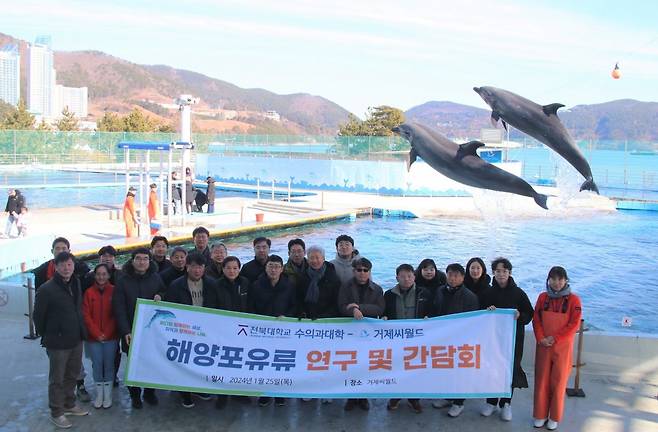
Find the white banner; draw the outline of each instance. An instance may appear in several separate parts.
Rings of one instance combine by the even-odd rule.
[[[510,397],[516,327],[513,310],[477,311],[429,319],[411,320],[343,319],[311,320],[283,319],[139,299],[135,315],[126,378],[126,385],[183,391],[261,396],[336,398],[355,397],[467,398]]]

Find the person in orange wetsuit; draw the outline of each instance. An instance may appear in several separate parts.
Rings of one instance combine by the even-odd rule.
[[[126,231],[126,237],[137,237],[137,219],[135,209],[135,203],[134,201],[136,189],[131,186],[128,191],[126,197],[124,204],[123,211],[123,218],[125,223]]]
[[[151,235],[156,235],[160,229],[159,214],[159,204],[157,192],[157,186],[154,182],[150,186],[150,190],[147,207],[148,213],[149,218],[150,230]]]
[[[534,426],[538,428],[546,425],[548,430],[556,430],[563,416],[565,391],[572,367],[572,359],[573,341],[580,324],[582,313],[581,299],[571,291],[566,270],[562,267],[556,266],[551,268],[548,274],[546,285],[546,292],[540,294],[537,301],[534,312],[533,325],[536,342],[534,404],[533,415],[534,419]]]

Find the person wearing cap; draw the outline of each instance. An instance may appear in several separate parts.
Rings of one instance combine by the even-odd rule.
[[[150,230],[151,235],[156,235],[160,229],[161,226],[159,220],[159,202],[157,192],[157,186],[154,182],[150,185],[150,189],[147,207],[148,213],[149,218]]]
[[[360,258],[358,250],[354,249],[354,240],[351,236],[343,234],[337,237],[335,242],[336,250],[336,258],[330,262],[333,264],[340,279],[343,284],[348,282],[352,279],[353,275],[352,263],[354,259]]]
[[[372,263],[366,258],[360,257],[352,261],[353,277],[341,286],[338,296],[339,313],[343,316],[352,317],[359,320],[365,317],[378,318],[384,314],[385,308],[385,303],[383,289],[377,284],[372,281],[371,276]],[[366,411],[369,410],[370,406],[368,399],[356,399],[352,398],[347,400],[343,410],[347,411],[351,411],[357,406]]]
[[[124,203],[123,212],[123,217],[125,225],[126,231],[126,237],[130,238],[137,236],[137,219],[135,209],[135,201],[134,203],[136,189],[131,186],[128,190]]]
[[[208,202],[207,213],[209,214],[214,213],[215,200],[216,196],[215,185],[215,181],[213,177],[207,176],[206,183],[208,184],[206,194]]]

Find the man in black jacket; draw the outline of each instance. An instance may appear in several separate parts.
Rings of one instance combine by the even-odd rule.
[[[62,252],[55,257],[55,273],[52,279],[42,285],[36,296],[34,311],[34,320],[37,331],[42,336],[41,343],[46,348],[49,361],[49,379],[48,394],[51,413],[50,420],[59,428],[70,428],[72,424],[65,415],[83,416],[89,413],[75,404],[75,389],[82,362],[82,341],[87,337],[81,310],[82,292],[79,279],[74,274],[74,256],[68,252]]]
[[[20,212],[20,207],[18,207],[18,201],[16,195],[16,191],[13,189],[8,189],[8,196],[5,211],[7,214],[7,220],[5,230],[5,237],[10,238],[14,227],[16,227],[17,219],[18,215]]]
[[[438,288],[435,296],[433,316],[441,316],[476,310],[479,310],[479,301],[476,295],[464,286],[465,270],[461,264],[457,263],[453,263],[446,267],[447,284]],[[450,408],[447,414],[451,417],[456,417],[460,415],[464,408],[464,399],[452,399]],[[441,407],[442,403],[439,401],[433,405],[436,407]]]
[[[285,316],[294,317],[296,309],[294,288],[283,274],[283,259],[277,255],[272,255],[267,258],[265,266],[265,273],[260,276],[250,287],[249,296],[250,308],[251,312],[262,315],[276,317]],[[260,397],[258,402],[261,407],[271,404],[271,397]],[[278,406],[284,406],[286,402],[285,398],[276,397],[274,402]]]
[[[268,259],[271,246],[271,240],[264,237],[258,237],[252,241],[255,255],[254,259],[246,263],[242,268],[240,275],[245,277],[252,283],[256,281],[265,271],[265,265]]]
[[[194,244],[194,248],[187,252],[191,252],[195,251],[203,255],[207,263],[211,258],[211,253],[208,245],[209,243],[210,234],[208,230],[203,226],[199,226],[194,229],[192,233],[193,240]]]
[[[166,237],[159,235],[155,235],[152,239],[150,244],[152,257],[155,262],[158,266],[158,272],[161,274],[171,266],[170,262],[167,258],[167,253],[169,245],[168,239]]]
[[[150,251],[146,248],[139,248],[132,252],[132,258],[123,267],[124,274],[117,283],[112,300],[112,304],[118,331],[121,338],[122,350],[127,353],[131,340],[131,333],[137,298],[151,299],[156,301],[160,301],[165,291],[165,287],[157,271],[157,265],[150,258]],[[133,408],[138,409],[142,408],[141,394],[143,389],[136,387],[128,387],[132,402]],[[152,405],[156,405],[158,400],[153,389],[145,388],[144,393],[144,401]]]
[[[173,281],[186,274],[186,270],[185,263],[188,252],[182,246],[177,246],[172,249],[170,257],[170,266],[164,271],[159,273],[162,280],[167,289]]]
[[[51,279],[56,274],[54,257],[63,252],[70,253],[70,243],[65,237],[58,237],[52,241],[51,250],[54,258],[43,263],[38,267],[32,271],[35,276],[35,291],[38,291],[42,285]],[[83,363],[81,363],[81,368],[78,375],[76,390],[76,395],[81,402],[89,402],[91,398],[84,385],[84,381],[86,374]],[[86,275],[91,271],[85,262],[77,260],[74,256],[74,276],[79,279],[83,290],[87,287],[84,282]]]
[[[188,254],[186,258],[186,275],[180,277],[172,282],[166,292],[165,300],[169,302],[183,304],[213,308],[218,308],[218,289],[217,282],[208,276],[204,276],[205,265],[206,263],[205,258],[200,253],[193,251]],[[195,405],[189,392],[181,392],[182,404],[183,408],[193,408]],[[204,394],[198,395],[203,399],[209,399],[210,397]]]
[[[385,304],[384,319],[407,319],[424,318],[430,314],[427,293],[429,292],[416,286],[414,268],[409,264],[402,264],[396,268],[396,277],[398,284],[391,289],[385,292],[384,297]],[[410,406],[416,413],[422,413],[422,407],[418,399],[407,399]],[[396,410],[399,406],[401,399],[397,398],[395,399],[390,399],[387,406],[387,410]]]

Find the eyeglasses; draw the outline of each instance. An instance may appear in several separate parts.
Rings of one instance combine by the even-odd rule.
[[[370,271],[370,269],[362,268],[355,268],[354,270],[359,273],[366,273]]]

